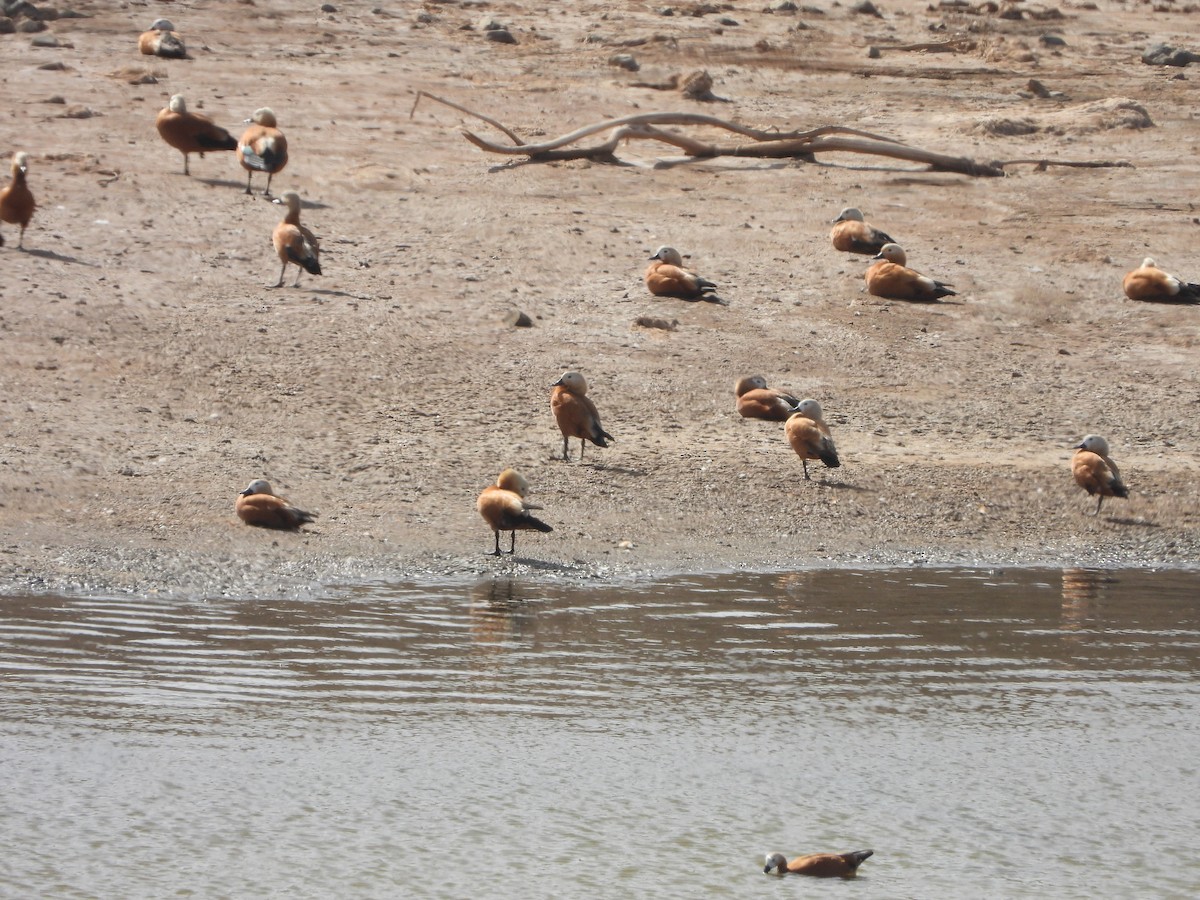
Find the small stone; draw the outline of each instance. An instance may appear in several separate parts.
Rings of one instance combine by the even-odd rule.
[[[516,38],[506,29],[501,28],[497,30],[489,30],[484,33],[487,40],[504,44],[517,44]]]
[[[13,34],[16,30],[15,24],[11,18],[5,17],[0,17],[0,34]]]
[[[795,12],[798,8],[797,4],[791,0],[775,0],[768,6],[768,11],[773,12]]]
[[[29,19],[21,22],[17,27],[18,33],[32,34],[36,34],[47,30],[48,27],[44,21]],[[56,43],[50,46],[58,46]]]
[[[66,101],[64,97],[60,95],[53,95],[42,102],[50,104],[56,104],[65,105]]]
[[[724,16],[718,19],[719,24],[726,27],[739,27],[741,23],[730,17]]]
[[[324,3],[320,8],[321,12],[329,14],[338,13],[338,8],[334,5],[330,3]]]
[[[869,0],[861,0],[850,8],[852,13],[862,15],[866,15],[882,19],[883,17],[877,7]]]
[[[61,61],[53,61],[55,62],[46,63],[38,66],[38,70],[51,71],[65,71],[67,68],[65,64]]]
[[[514,327],[525,328],[533,327],[533,322],[530,316],[522,311],[514,310],[504,316],[503,320],[504,324]]]
[[[871,59],[879,59],[882,55],[879,46],[869,46],[867,56]]]
[[[608,63],[631,72],[635,72],[640,69],[640,65],[632,55],[628,54],[617,54],[609,58]]]
[[[1038,39],[1043,46],[1052,47],[1063,47],[1067,46],[1067,42],[1060,36],[1049,34],[1044,34]]]

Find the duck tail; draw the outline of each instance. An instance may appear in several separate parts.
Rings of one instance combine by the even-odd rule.
[[[536,530],[540,532],[547,533],[553,531],[553,527],[539,519],[531,515],[526,514],[523,518],[523,522],[528,528]]]
[[[871,849],[855,851],[843,854],[843,859],[855,869],[867,859],[872,856],[874,851]]]

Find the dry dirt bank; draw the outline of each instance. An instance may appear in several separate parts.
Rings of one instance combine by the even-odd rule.
[[[937,12],[908,1],[881,6],[882,20],[822,2],[823,14],[771,15],[741,2],[711,15],[658,16],[655,4],[404,4],[373,14],[368,4],[206,3],[169,8],[195,59],[146,62],[133,45],[162,4],[77,5],[89,17],[50,23],[67,48],[31,48],[27,35],[2,36],[0,152],[26,149],[40,209],[19,253],[9,225],[0,267],[0,586],[264,595],[360,578],[464,577],[514,571],[543,577],[622,578],[681,571],[871,564],[1195,565],[1200,559],[1199,309],[1134,305],[1120,295],[1120,276],[1146,255],[1197,281],[1197,70],[1143,66],[1138,56],[1153,39],[1186,46],[1198,15],[1113,3],[1061,7],[1062,19],[1037,21]],[[486,126],[432,104],[407,117],[418,88],[483,111],[530,135],[550,135],[637,110],[696,109],[763,127],[847,124],[981,160],[1038,157],[1129,159],[1137,168],[1039,171],[1018,166],[1007,179],[974,180],[846,154],[813,164],[725,160],[655,170],[649,144],[622,149],[639,167],[570,163],[501,169],[457,133]],[[154,114],[177,92],[234,132],[256,106],[272,106],[291,142],[292,161],[273,186],[303,194],[306,221],[322,238],[325,275],[279,291],[269,237],[280,210],[246,194],[232,153],[193,159],[191,179],[153,130]],[[915,267],[956,285],[961,301],[932,307],[881,302],[863,293],[864,261],[828,247],[828,220],[852,204],[903,242]],[[778,426],[740,420],[732,410],[732,381],[749,372],[822,401],[845,463],[805,483]],[[519,536],[517,560],[485,558],[492,539],[474,511],[474,496],[507,464],[525,472],[555,534]],[[584,371],[616,445],[565,465],[548,408],[549,383],[568,367]],[[1096,517],[1068,473],[1069,446],[1089,431],[1106,434],[1134,494]],[[646,257],[668,242],[721,287],[729,307],[650,299],[639,282]],[[308,534],[275,534],[241,527],[232,514],[234,493],[259,476],[322,518]],[[1143,104],[1155,128],[1080,130],[1069,107],[1116,96]],[[704,104],[633,84],[706,67],[727,103]],[[927,55],[886,49],[961,32],[980,42],[972,52]],[[1059,127],[1007,138],[977,126],[998,115],[1039,121],[1052,112]],[[512,28],[517,45],[496,44],[463,27],[489,14]],[[1030,77],[1068,96],[1061,101],[1021,97]],[[642,314],[679,319],[675,332],[634,327]],[[631,52],[643,66],[636,75],[608,65],[614,52]],[[534,317],[529,330],[502,324],[513,308]],[[127,68],[156,73],[157,84],[130,85]]]

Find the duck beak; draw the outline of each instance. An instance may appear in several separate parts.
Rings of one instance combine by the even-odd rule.
[[[561,386],[562,382],[562,377],[560,376],[557,380],[553,382],[550,386],[554,387],[555,386]]]

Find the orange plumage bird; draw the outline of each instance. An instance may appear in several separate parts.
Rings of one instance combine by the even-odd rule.
[[[602,448],[615,439],[603,429],[598,411],[592,400],[586,396],[589,387],[582,373],[572,371],[565,373],[552,383],[550,406],[563,437],[563,460],[569,460],[569,438],[579,438],[581,442],[580,461],[582,461],[587,440]]]
[[[174,25],[168,19],[158,18],[151,24],[149,30],[139,35],[138,46],[141,54],[173,59],[188,59],[186,48],[182,38],[174,29]]]
[[[512,468],[507,468],[498,475],[496,482],[483,490],[477,500],[477,510],[495,533],[495,549],[491,555],[501,556],[499,535],[502,530],[511,532],[509,555],[515,552],[515,530],[536,530],[542,532],[553,532],[551,526],[532,515],[529,511],[543,508],[525,500],[524,496],[528,491],[528,481]]]
[[[850,878],[855,876],[860,865],[874,853],[872,849],[837,854],[833,853],[819,853],[806,855],[795,858],[789,862],[783,854],[775,853],[767,855],[764,873],[808,875],[818,877],[835,877]]]
[[[736,409],[742,417],[776,421],[787,421],[800,401],[790,394],[783,391],[769,388],[764,377],[760,375],[741,377],[735,385]]]
[[[832,245],[839,251],[870,255],[874,255],[880,252],[884,246],[895,241],[888,235],[865,222],[861,211],[853,206],[842,210],[835,220],[830,234]]]
[[[1098,515],[1105,497],[1128,498],[1129,492],[1121,478],[1117,465],[1110,457],[1110,449],[1107,440],[1099,435],[1089,434],[1075,447],[1076,451],[1071,462],[1072,473],[1076,483],[1090,495],[1098,495],[1098,502],[1094,515]]]
[[[270,186],[272,177],[286,166],[288,159],[288,146],[286,137],[278,128],[275,114],[270,108],[264,107],[256,110],[246,122],[251,124],[240,137],[237,147],[238,162],[248,171],[247,187],[245,193],[250,194],[253,175],[255,171],[267,173],[267,184],[262,195],[270,197]]]
[[[0,190],[0,221],[20,226],[18,249],[23,249],[23,235],[33,215],[36,205],[33,195],[27,184],[28,153],[18,152],[12,156],[11,171],[11,178],[8,185]],[[0,247],[5,242],[0,234]]]
[[[1200,304],[1200,284],[1188,283],[1159,268],[1153,258],[1147,256],[1139,267],[1127,273],[1123,280],[1123,291],[1128,298],[1135,301],[1186,304]]]
[[[919,302],[937,302],[941,297],[957,295],[950,285],[925,276],[907,267],[906,253],[896,243],[889,243],[881,249],[874,262],[866,271],[864,276],[868,292],[881,298]]]
[[[808,397],[800,402],[785,424],[785,435],[794,452],[802,459],[805,480],[811,480],[807,467],[807,460],[812,459],[819,459],[829,468],[837,468],[841,465],[829,427],[824,421],[822,409],[817,401]]]
[[[271,202],[286,206],[287,210],[284,217],[273,230],[272,241],[277,254],[282,263],[279,279],[272,287],[279,287],[283,285],[286,268],[289,262],[294,263],[297,267],[296,277],[292,287],[297,287],[301,274],[301,269],[313,275],[321,275],[322,271],[319,262],[319,244],[315,235],[300,222],[300,213],[301,203],[299,195],[295,192],[289,191]]]
[[[237,142],[228,131],[218,126],[206,116],[188,111],[183,95],[177,94],[170,98],[169,106],[160,111],[156,119],[156,129],[165,142],[182,153],[185,161],[184,174],[189,176],[189,154],[198,153],[202,159],[205,152],[236,150]]]
[[[650,259],[651,261],[644,274],[644,281],[651,294],[687,300],[704,300],[720,303],[724,302],[714,294],[717,288],[716,284],[683,268],[682,256],[675,248],[661,245]]]
[[[247,488],[238,494],[235,504],[235,511],[239,518],[248,525],[279,530],[299,530],[302,525],[313,521],[318,515],[292,506],[287,500],[273,494],[270,483],[261,479],[256,479],[249,484]]]

